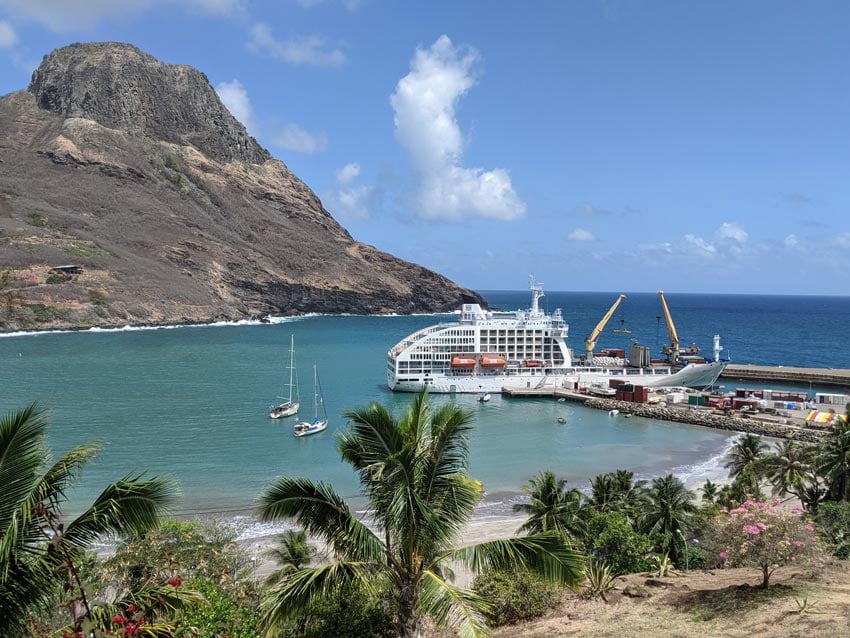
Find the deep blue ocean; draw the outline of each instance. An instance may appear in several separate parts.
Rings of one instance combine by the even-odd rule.
[[[379,401],[400,412],[412,397],[387,391],[385,374],[387,350],[408,334],[424,326],[456,319],[451,315],[414,316],[307,316],[263,324],[8,335],[0,339],[0,411],[5,412],[37,400],[52,412],[49,442],[56,455],[95,437],[106,445],[97,462],[86,470],[72,498],[92,498],[99,487],[134,469],[175,475],[185,492],[178,514],[250,512],[257,494],[276,476],[284,474],[327,481],[358,505],[357,482],[334,448],[334,431],[345,427],[344,411]],[[550,469],[582,488],[594,474],[622,467],[648,477],[672,471],[693,481],[718,466],[719,457],[729,445],[730,435],[705,428],[635,418],[622,421],[597,411],[549,400],[509,400],[495,395],[490,403],[478,404],[473,396],[434,395],[433,402],[454,401],[476,412],[470,472],[484,482],[492,512],[505,511],[526,481],[542,469]],[[696,341],[709,356],[714,333],[721,335],[725,355],[737,363],[840,368],[850,368],[850,297],[665,294],[683,346]],[[311,416],[312,365],[317,364],[331,423],[327,432],[299,439],[292,437],[292,419],[270,421],[267,408],[284,392],[290,335],[295,336],[303,415]],[[634,337],[657,353],[668,337],[656,294],[629,294],[598,341],[598,347],[625,347]],[[569,346],[580,353],[585,337],[617,297],[614,293],[547,292],[541,303],[549,312],[560,306],[569,325]],[[529,292],[482,292],[492,307],[508,310],[529,307]],[[628,328],[632,334],[614,334],[613,328]]]

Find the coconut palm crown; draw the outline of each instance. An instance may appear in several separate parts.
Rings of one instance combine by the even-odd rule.
[[[522,532],[537,533],[555,531],[571,541],[580,536],[584,526],[580,513],[584,496],[581,491],[575,488],[566,489],[567,480],[559,479],[550,471],[545,471],[530,480],[523,489],[529,496],[530,502],[513,504],[513,511],[527,514],[528,518],[518,531]]]
[[[489,605],[475,593],[452,584],[450,564],[460,564],[475,572],[493,568],[526,568],[562,584],[577,587],[583,577],[583,558],[553,532],[487,542],[459,548],[455,546],[483,493],[482,484],[467,475],[468,439],[472,414],[450,403],[433,410],[427,400],[427,390],[421,391],[398,421],[381,405],[374,403],[367,408],[346,412],[351,427],[337,436],[337,446],[344,460],[355,469],[368,502],[372,526],[365,525],[329,485],[300,478],[280,477],[267,487],[259,500],[262,519],[292,518],[312,536],[324,541],[333,552],[330,564],[301,567],[282,579],[271,591],[263,606],[269,632],[275,632],[282,622],[307,611],[312,602],[343,587],[358,584],[373,592],[379,585],[390,586],[398,635],[406,638],[421,634],[426,616],[438,626],[451,626],[463,636],[481,636],[486,630],[484,613]]]
[[[124,536],[142,534],[158,524],[159,517],[178,495],[177,483],[168,479],[131,474],[107,486],[97,499],[75,519],[69,520],[62,516],[62,506],[81,469],[99,451],[98,443],[84,444],[71,450],[53,463],[46,442],[47,412],[34,403],[23,408],[0,416],[0,562],[0,635],[7,637],[29,634],[27,624],[31,615],[43,605],[56,584],[64,584],[67,591],[77,591],[80,597],[72,610],[74,628],[77,632],[83,619],[91,620],[92,611],[79,578],[79,561],[83,553],[94,542],[104,535]]]

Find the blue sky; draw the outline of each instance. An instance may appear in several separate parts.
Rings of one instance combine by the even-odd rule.
[[[191,64],[204,72],[230,109],[268,149],[317,192],[330,212],[359,240],[438,271],[474,289],[523,289],[531,272],[551,290],[850,294],[850,36],[850,3],[763,0],[700,2],[575,1],[203,0],[0,0],[0,95],[24,88],[43,54],[74,41],[128,41],[165,62]]]

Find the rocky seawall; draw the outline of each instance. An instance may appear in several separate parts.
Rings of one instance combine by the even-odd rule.
[[[714,412],[684,407],[671,407],[664,405],[641,404],[598,398],[588,398],[584,404],[588,407],[605,410],[617,409],[621,412],[654,419],[699,425],[721,430],[740,432],[812,443],[817,442],[825,435],[825,431],[776,422],[769,422],[752,418],[743,418],[725,415]]]

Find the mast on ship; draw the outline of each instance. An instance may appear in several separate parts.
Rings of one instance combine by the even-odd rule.
[[[542,286],[543,286],[542,282],[536,282],[534,275],[530,275],[530,288],[532,292],[532,306],[529,313],[533,316],[537,316],[540,314],[539,305],[539,299],[544,296]]]

